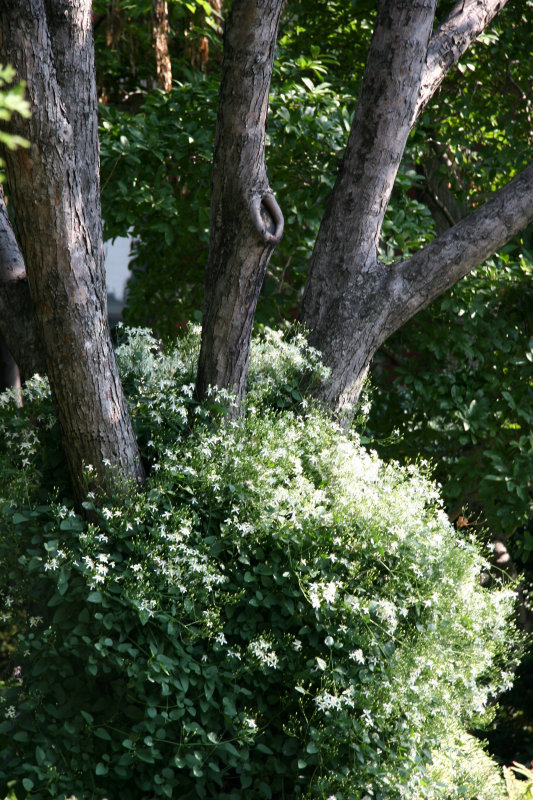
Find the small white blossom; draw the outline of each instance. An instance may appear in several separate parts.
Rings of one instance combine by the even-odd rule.
[[[365,660],[364,655],[361,649],[360,649],[353,651],[349,654],[349,658],[361,664],[365,664]]]

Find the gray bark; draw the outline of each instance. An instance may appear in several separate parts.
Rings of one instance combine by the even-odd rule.
[[[321,351],[325,362],[331,369],[331,378],[318,389],[317,396],[340,414],[349,418],[375,351],[393,331],[527,226],[533,220],[533,191],[530,168],[499,192],[492,199],[404,263],[386,266],[377,261],[377,245],[384,214],[409,131],[418,113],[469,44],[503,6],[504,2],[466,0],[458,4],[428,43],[435,2],[381,2],[347,152],[320,230],[312,259],[300,317],[309,330],[310,343]]]
[[[508,0],[460,0],[432,36],[428,49],[422,76],[419,95],[414,112],[414,119],[418,116],[439,87],[447,74],[453,68],[470,45],[488,26],[497,14],[501,12]]]
[[[214,155],[211,212],[210,246],[207,267],[201,350],[197,378],[197,394],[204,397],[210,385],[228,388],[240,399],[245,392],[253,317],[268,261],[283,232],[283,215],[269,187],[264,158],[266,117],[277,30],[283,0],[235,0],[226,27]]]
[[[143,470],[120,382],[108,327],[99,198],[97,116],[91,5],[89,0],[0,0],[0,61],[12,63],[27,84],[32,113],[30,120],[13,120],[11,128],[31,141],[31,149],[6,154],[8,184],[41,342],[76,499],[81,503],[88,488],[105,493],[124,490],[124,480],[143,481]],[[88,482],[84,464],[94,466],[93,480]]]
[[[436,0],[400,1],[379,3],[378,15],[347,148],[336,184],[318,234],[303,298],[300,318],[309,330],[310,343],[321,351],[325,362],[332,370],[332,380],[320,390],[321,399],[334,406],[347,402],[344,383],[355,383],[352,394],[357,395],[369,362],[366,352],[375,353],[387,297],[379,296],[381,272],[377,257],[378,242],[385,213],[412,123],[435,12]]]

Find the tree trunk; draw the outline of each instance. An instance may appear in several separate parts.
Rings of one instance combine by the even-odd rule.
[[[26,80],[32,113],[31,120],[16,122],[17,131],[32,142],[30,150],[6,153],[8,184],[41,342],[76,500],[80,504],[89,489],[105,494],[124,490],[126,481],[143,481],[142,465],[122,390],[108,327],[99,194],[97,114],[91,5],[88,0],[0,0],[1,45],[0,60],[14,64],[20,78]],[[84,467],[93,466],[92,478]]]
[[[207,267],[201,351],[197,379],[197,394],[204,397],[210,385],[227,388],[240,399],[244,396],[248,369],[250,340],[255,309],[269,259],[283,232],[283,215],[269,187],[264,160],[265,132],[269,91],[278,25],[283,0],[235,0],[226,28],[214,156],[211,210],[210,246]]]
[[[170,91],[172,87],[172,68],[169,54],[168,43],[169,26],[168,13],[168,5],[167,0],[153,0],[153,36],[156,60],[157,86],[165,91]]]
[[[415,3],[398,1],[381,3],[345,158],[317,238],[303,300],[300,320],[308,327],[310,343],[320,350],[332,376],[317,391],[318,398],[349,420],[375,351],[392,332],[527,226],[533,219],[533,189],[530,168],[499,192],[490,201],[408,260],[388,267],[377,260],[377,246],[385,211],[410,128],[418,113],[467,46],[505,3],[492,0],[482,6],[472,0],[458,4],[428,44],[435,4],[432,0]]]
[[[44,356],[40,342],[23,259],[10,222],[2,188],[0,185],[0,332],[6,346],[19,368],[22,381],[31,376],[36,372],[46,372]]]
[[[336,184],[318,234],[303,298],[300,318],[309,330],[310,343],[322,352],[325,362],[332,370],[332,380],[321,388],[320,398],[334,407],[347,404],[358,394],[371,357],[379,345],[380,330],[387,312],[387,298],[381,294],[385,268],[377,262],[378,243],[383,220],[411,126],[417,99],[435,12],[436,0],[402,1],[379,3],[378,15],[347,148]]]

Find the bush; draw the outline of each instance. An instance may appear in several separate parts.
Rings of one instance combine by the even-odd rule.
[[[447,522],[434,487],[417,469],[386,465],[299,396],[298,381],[324,376],[318,360],[298,336],[290,343],[269,332],[255,345],[246,418],[235,422],[224,417],[220,394],[201,406],[193,400],[191,383],[198,342],[194,332],[167,355],[144,332],[133,332],[118,352],[124,381],[150,475],[145,489],[127,500],[98,507],[90,496],[85,504],[88,520],[78,515],[52,479],[57,473],[55,423],[45,382],[35,377],[26,390],[24,408],[18,410],[7,394],[0,400],[2,527],[0,538],[3,618],[21,614],[18,656],[2,693],[0,788],[13,790],[18,798],[213,798],[229,800],[244,798],[471,798],[473,783],[455,781],[452,770],[443,786],[431,777],[431,752],[445,751],[449,730],[464,729],[510,681],[513,592],[502,587],[482,588],[479,573],[487,567],[475,542],[462,539]]]

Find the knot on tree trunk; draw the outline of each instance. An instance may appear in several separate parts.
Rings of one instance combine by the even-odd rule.
[[[254,196],[250,205],[250,212],[253,226],[265,244],[275,246],[280,242],[283,234],[284,224],[284,220],[282,212],[272,192],[269,190],[261,195]]]

